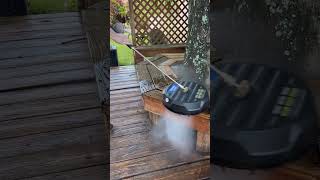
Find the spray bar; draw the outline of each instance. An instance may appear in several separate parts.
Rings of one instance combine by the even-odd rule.
[[[175,83],[181,88],[186,91],[187,91],[187,87],[185,87],[176,81],[168,75],[162,70],[158,67],[151,61],[142,54],[137,50],[136,49],[132,47],[131,49],[133,50],[146,60],[157,69],[163,74],[167,77],[172,81]]]

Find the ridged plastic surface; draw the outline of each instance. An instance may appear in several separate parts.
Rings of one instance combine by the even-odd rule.
[[[218,67],[223,71],[233,75],[239,83],[242,80],[248,80],[250,83],[250,91],[247,97],[241,98],[234,96],[234,88],[226,85],[221,78],[217,78],[211,85],[211,109],[214,125],[218,127],[224,126],[248,130],[253,130],[277,127],[289,123],[297,117],[301,111],[306,98],[306,91],[303,87],[302,82],[285,72],[278,69],[267,67],[268,66],[249,64],[225,64]]]

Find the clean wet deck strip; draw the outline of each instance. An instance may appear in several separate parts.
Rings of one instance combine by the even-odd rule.
[[[107,179],[107,151],[104,125],[97,93],[97,88],[87,42],[83,31],[79,13],[61,13],[57,14],[34,15],[19,17],[6,17],[0,18],[0,128],[0,179],[12,180],[17,179],[45,180],[50,179],[89,179],[98,180]]]
[[[194,153],[188,156],[182,156],[181,153],[174,148],[166,141],[160,142],[155,142],[151,135],[150,126],[147,112],[144,111],[140,90],[134,66],[124,66],[111,68],[110,76],[111,80],[110,85],[110,110],[111,122],[114,126],[111,136],[110,145],[110,161],[111,179],[199,179],[209,179],[209,156],[204,156]]]

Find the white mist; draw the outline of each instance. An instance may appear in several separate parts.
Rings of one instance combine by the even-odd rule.
[[[166,111],[166,112],[162,114],[160,119],[156,125],[155,124],[152,131],[153,137],[157,139],[155,140],[160,143],[163,139],[167,141],[177,150],[183,155],[187,155],[191,153],[194,149],[195,145],[195,135],[194,131],[190,128],[190,119],[186,118],[179,120],[173,119],[169,114],[173,112]]]

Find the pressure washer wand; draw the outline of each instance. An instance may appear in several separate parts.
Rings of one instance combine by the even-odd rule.
[[[236,87],[235,96],[242,97],[244,97],[248,95],[250,91],[250,86],[249,81],[245,80],[241,81],[239,84],[237,83],[235,78],[232,76],[226,73],[221,71],[218,69],[213,65],[211,65],[211,68],[225,81],[228,85]]]
[[[239,84],[236,83],[236,79],[232,76],[226,73],[221,71],[218,69],[213,65],[211,65],[211,68],[221,77],[222,77],[223,80],[228,84],[235,87],[239,87]]]
[[[133,47],[130,48],[133,50],[146,60],[157,69],[163,74],[167,77],[172,81],[177,84],[180,88],[182,88],[184,92],[186,92],[189,90],[187,89],[189,88],[185,87],[176,81],[168,75],[162,70],[158,67],[151,61],[147,58],[141,53]]]

